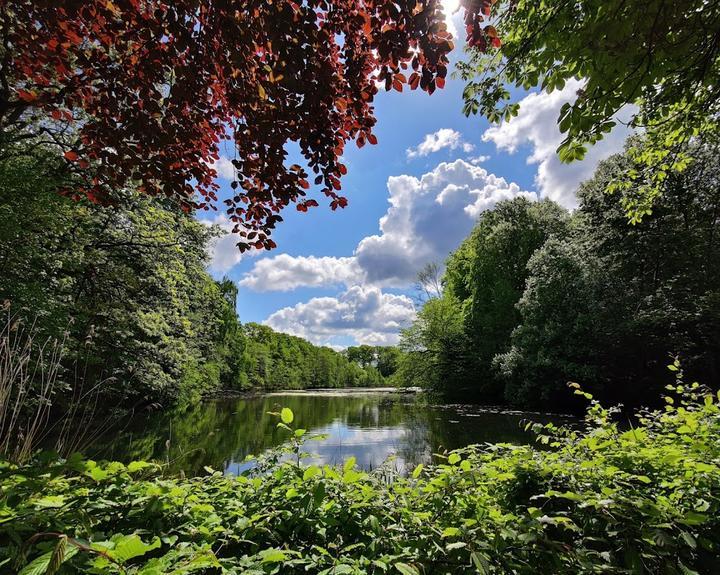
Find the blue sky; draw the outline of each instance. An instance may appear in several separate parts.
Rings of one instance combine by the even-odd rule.
[[[458,246],[482,211],[492,208],[497,201],[521,195],[531,198],[549,197],[570,209],[576,206],[574,192],[579,182],[589,177],[600,160],[621,149],[628,131],[621,126],[591,151],[583,162],[562,166],[554,152],[561,138],[555,123],[561,104],[572,99],[580,84],[569,81],[564,90],[550,94],[515,94],[521,102],[520,116],[501,126],[491,126],[481,117],[465,118],[461,112],[463,82],[449,78],[445,88],[429,96],[422,91],[382,92],[376,100],[378,145],[360,148],[348,144],[344,158],[349,172],[343,179],[343,193],[350,202],[344,210],[330,211],[322,194],[316,194],[320,207],[301,213],[289,208],[274,234],[277,250],[238,255],[231,234],[214,244],[210,272],[217,277],[228,276],[239,284],[238,313],[241,321],[266,323],[275,329],[338,348],[356,343],[395,344],[400,329],[411,322],[415,312],[412,295],[414,274],[427,262],[442,264],[447,254]],[[217,167],[223,192],[230,191],[232,148],[227,148]],[[220,212],[201,217],[227,225]],[[457,14],[453,19],[456,27],[460,24]]]

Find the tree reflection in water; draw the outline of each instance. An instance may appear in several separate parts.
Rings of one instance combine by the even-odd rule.
[[[307,443],[307,451],[314,453],[313,462],[335,464],[354,455],[359,466],[369,469],[378,467],[391,458],[389,465],[401,470],[414,468],[418,463],[428,463],[437,451],[458,448],[472,443],[495,442],[527,443],[533,436],[523,430],[523,422],[528,419],[541,422],[556,421],[562,417],[536,414],[509,413],[475,406],[428,406],[416,396],[391,393],[340,391],[330,392],[277,393],[257,397],[229,399],[205,402],[185,411],[136,418],[128,427],[97,447],[95,457],[124,461],[139,459],[169,462],[172,471],[182,470],[188,475],[202,473],[205,466],[238,474],[253,465],[245,461],[249,455],[258,454],[287,440],[287,432],[276,427],[277,418],[267,413],[288,406],[295,414],[294,426],[307,429],[309,433],[328,434],[326,440]]]

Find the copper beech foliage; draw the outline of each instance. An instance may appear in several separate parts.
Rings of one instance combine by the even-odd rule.
[[[218,202],[215,163],[223,140],[231,140],[236,150],[234,196],[225,201],[228,215],[240,237],[239,249],[275,247],[269,232],[281,218],[280,211],[293,202],[301,212],[319,204],[305,194],[315,184],[329,199],[333,210],[348,203],[340,194],[342,177],[347,171],[340,159],[348,142],[376,144],[373,100],[380,87],[402,91],[405,86],[430,93],[444,86],[452,40],[445,24],[439,0],[67,0],[7,0],[0,3],[2,69],[0,76],[0,127],[3,147],[14,138],[41,136],[52,140],[83,184],[65,192],[101,203],[111,202],[111,190],[134,183],[145,193],[176,198],[186,210],[212,208]],[[286,165],[288,142],[297,142],[308,166]],[[469,16],[480,11],[487,2],[468,2]]]

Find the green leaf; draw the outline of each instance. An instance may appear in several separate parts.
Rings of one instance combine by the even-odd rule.
[[[683,575],[700,575],[700,573],[696,571],[691,569],[682,563],[682,561],[678,561],[678,564]]]
[[[448,463],[452,465],[456,464],[461,460],[461,456],[457,453],[451,453],[449,457],[448,458]]]
[[[151,463],[143,461],[131,461],[127,466],[128,472],[133,473],[140,470],[154,466]]]
[[[62,564],[79,552],[77,547],[72,546],[65,550],[59,563],[55,566],[54,570],[50,569],[53,558],[57,559],[57,547],[54,549],[40,556],[24,567],[17,575],[54,575],[59,569]]]
[[[313,492],[313,502],[315,507],[318,508],[324,499],[326,491],[325,488],[325,484],[319,481]]]
[[[630,442],[634,442],[643,441],[647,436],[647,432],[642,429],[632,429],[627,431],[620,435],[620,439]]]
[[[470,556],[472,562],[475,566],[478,572],[483,575],[489,575],[490,571],[490,567],[488,559],[483,555],[474,551]]]
[[[261,551],[258,555],[260,556],[262,563],[273,563],[285,561],[288,557],[287,553],[281,550],[277,549],[268,549]]]
[[[707,515],[692,511],[688,511],[685,515],[679,522],[688,525],[699,525],[705,523],[708,519]]]
[[[66,497],[62,495],[49,495],[33,501],[34,506],[37,508],[54,508],[63,507]]]
[[[109,473],[103,469],[99,467],[95,466],[88,469],[86,473],[88,475],[93,479],[98,482],[99,482],[105,479],[109,476]]]
[[[399,562],[394,564],[395,568],[403,575],[420,575],[418,570],[415,567],[403,562]]]
[[[286,407],[281,410],[281,414],[280,415],[281,419],[284,424],[288,425],[292,423],[294,419],[294,415],[293,411],[289,408]]]
[[[145,544],[137,534],[115,536],[108,542],[104,542],[93,544],[92,547],[103,551],[117,562],[122,564],[130,559],[141,556],[152,550],[159,548],[161,545],[160,537],[155,537],[151,543]]]
[[[321,470],[316,466],[313,465],[308,467],[304,470],[303,477],[303,481],[307,481],[312,478],[319,474],[320,474]]]
[[[685,531],[681,531],[681,535],[686,544],[693,549],[697,549],[697,543],[694,537],[689,533]]]

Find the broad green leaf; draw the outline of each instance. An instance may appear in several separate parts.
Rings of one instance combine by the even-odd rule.
[[[153,464],[143,461],[131,461],[127,466],[128,472],[133,473],[138,471],[149,467],[153,467]]]
[[[55,508],[62,507],[66,501],[66,497],[62,495],[49,495],[33,501],[34,506],[37,508]]]
[[[321,473],[321,470],[316,466],[313,465],[308,467],[304,470],[303,477],[303,481],[307,481],[312,478]]]
[[[151,543],[144,543],[138,534],[114,536],[109,542],[102,542],[91,545],[95,548],[101,549],[117,562],[122,564],[129,560],[143,555],[150,551],[158,548],[162,545],[159,537],[155,537]]]
[[[262,563],[274,563],[284,561],[288,558],[288,554],[284,551],[277,549],[268,549],[261,551],[258,555],[260,556]]]
[[[406,563],[400,562],[394,564],[395,568],[403,575],[420,575],[418,569]]]
[[[78,553],[78,547],[70,546],[66,548],[60,561],[54,567],[54,569],[49,569],[54,557],[56,557],[56,550],[50,551],[38,557],[19,571],[18,575],[53,575],[59,570],[60,565]]]
[[[490,565],[488,559],[483,555],[474,551],[470,556],[472,562],[475,566],[478,572],[483,575],[490,575]]]
[[[294,419],[294,415],[293,411],[289,408],[286,407],[281,410],[281,419],[284,424],[288,425],[292,423]]]

